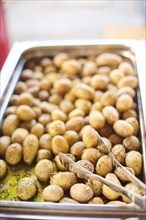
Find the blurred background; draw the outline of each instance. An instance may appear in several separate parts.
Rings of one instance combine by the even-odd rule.
[[[15,41],[38,40],[82,39],[91,39],[114,38],[124,39],[123,38],[145,39],[146,37],[145,33],[146,21],[146,0],[98,0],[94,1],[90,0],[86,1],[77,1],[68,0],[64,1],[36,0],[3,0],[0,5],[1,19],[1,48],[3,49],[1,52],[1,63],[3,62],[10,48]]]

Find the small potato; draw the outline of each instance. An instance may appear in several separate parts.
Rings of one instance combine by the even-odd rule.
[[[51,152],[52,146],[52,140],[50,135],[48,134],[44,134],[40,137],[39,142],[40,148],[50,150]]]
[[[71,77],[78,74],[78,72],[79,74],[81,70],[81,66],[80,62],[74,59],[69,59],[71,60],[67,60],[62,63],[61,68],[61,72],[69,76],[70,77],[71,75]]]
[[[98,67],[97,72],[99,75],[107,75],[108,76],[111,71],[111,68],[108,66],[100,66],[102,67]]]
[[[32,108],[26,105],[20,105],[17,109],[17,114],[18,118],[24,121],[27,121],[31,120],[35,118],[35,113],[32,109]]]
[[[102,113],[107,123],[110,125],[114,124],[114,122],[116,122],[119,118],[119,114],[117,110],[112,106],[107,106],[103,108]]]
[[[90,76],[95,74],[97,69],[96,63],[92,61],[89,61],[85,62],[83,69],[83,75],[86,76]]]
[[[116,107],[119,112],[124,112],[132,108],[133,104],[133,100],[130,95],[126,94],[123,94],[119,97],[118,98],[116,103]]]
[[[104,204],[103,199],[99,197],[94,197],[90,200],[89,200],[88,204]]]
[[[74,109],[74,105],[71,101],[67,100],[64,100],[60,102],[60,109],[67,114],[73,110]]]
[[[63,197],[59,202],[60,203],[69,203],[78,204],[80,203],[75,200],[67,197]]]
[[[123,169],[119,167],[116,167],[115,171],[114,172],[116,175],[120,180],[120,181],[124,182],[128,182],[129,180],[129,179]],[[133,169],[131,168],[126,167],[126,169],[134,175],[135,175],[135,173]]]
[[[57,80],[54,84],[54,88],[56,92],[56,93],[60,94],[64,94],[68,92],[71,88],[72,87],[72,83],[71,80],[70,80],[66,78],[64,78]]]
[[[82,152],[83,154],[84,146],[84,145],[82,141],[77,141],[79,142],[75,142],[70,148],[70,153],[76,157],[79,158],[81,158]]]
[[[26,83],[22,82],[24,81],[19,81],[16,85],[15,89],[15,93],[19,95],[26,91],[27,87]]]
[[[3,156],[5,155],[6,150],[10,144],[11,142],[11,138],[8,136],[1,136],[0,139],[0,155]]]
[[[98,136],[96,130],[90,126],[86,126],[83,131],[82,137],[84,145],[86,148],[91,148],[96,146],[98,142]],[[90,118],[89,119],[90,121]],[[92,123],[93,125],[93,122]]]
[[[52,121],[59,120],[63,121],[61,122],[66,122],[67,118],[66,112],[65,114],[62,110],[57,109],[55,110],[51,113],[51,115]]]
[[[68,170],[65,165],[64,165],[60,159],[59,155],[56,155],[54,159],[55,162],[57,167],[60,171],[67,171]],[[66,156],[70,158],[74,161],[75,161],[75,159],[74,155],[70,154],[66,154]]]
[[[59,186],[63,188],[63,190],[66,190],[71,189],[69,188],[77,182],[77,179],[74,173],[69,172],[65,171],[67,172],[60,172],[56,174],[53,175],[50,181],[50,184],[53,185],[54,185],[54,184]]]
[[[42,103],[41,101],[40,108],[41,108],[43,112],[48,114],[53,113],[51,112],[59,108],[57,105],[49,103],[45,101],[43,101]]]
[[[101,182],[97,180],[93,180],[92,182],[88,179],[86,183],[86,185],[90,186],[92,188],[94,196],[99,196],[102,192],[102,186],[103,186],[102,182]]]
[[[102,192],[103,194],[107,199],[111,200],[115,200],[119,198],[120,194],[120,193],[115,191],[109,187],[104,184],[103,183]],[[118,185],[122,185],[121,184],[119,180],[116,175],[112,173],[108,173],[105,178],[106,179]]]
[[[101,112],[103,108],[103,107],[99,101],[98,101],[94,103],[91,108],[91,111],[100,111]]]
[[[52,143],[52,150],[55,155],[59,154],[60,152],[64,153],[68,153],[69,149],[69,145],[65,138],[63,136],[57,135],[54,137],[53,136]]]
[[[17,116],[13,114],[9,115],[5,118],[3,122],[2,129],[3,135],[10,136],[11,136],[11,134],[15,131],[19,124],[19,120]]]
[[[91,111],[89,115],[89,122],[92,127],[96,129],[96,130],[101,128],[104,127],[105,123],[105,120],[101,112],[99,111]]]
[[[130,136],[126,138],[123,140],[123,144],[127,152],[128,151],[134,150],[138,151],[140,147],[140,142],[138,138],[136,136],[132,135],[133,136]]]
[[[118,81],[124,77],[124,73],[119,69],[115,69],[111,71],[109,75],[110,82],[116,85],[118,84],[116,83],[120,82]]]
[[[121,63],[120,64],[118,68],[125,74],[123,75],[135,75],[135,72],[133,66],[131,65],[132,64],[126,61],[125,61]]]
[[[12,143],[18,143],[22,144],[24,140],[28,135],[29,133],[27,129],[23,128],[17,128],[12,134],[11,139]]]
[[[19,95],[15,95],[15,94],[11,96],[10,101],[10,105],[14,105],[17,106],[18,105]]]
[[[18,185],[16,191],[19,198],[24,201],[31,200],[35,197],[38,189],[37,190],[37,186],[36,184],[32,178],[28,178],[26,177],[22,179],[18,182]]]
[[[40,123],[36,123],[31,129],[31,133],[38,137],[39,139],[44,133],[44,126]]]
[[[101,98],[104,93],[103,91],[97,90],[96,92],[95,90],[94,97],[94,101],[93,99],[94,103],[96,102],[99,102]]]
[[[68,116],[69,119],[71,119],[71,118],[80,116],[83,117],[85,116],[85,112],[81,109],[76,108],[70,112]]]
[[[35,113],[37,119],[39,117],[42,115],[42,111],[40,107],[36,106],[32,107],[32,108]]]
[[[75,130],[73,131],[79,132],[83,126],[84,124],[84,118],[79,116],[77,117],[76,117],[69,119],[66,123],[66,130]]]
[[[134,171],[136,176],[137,176],[141,173],[142,169],[142,157],[141,153],[133,150],[129,152],[126,154],[125,162],[126,166],[132,168]]]
[[[6,116],[13,114],[16,114],[17,108],[17,106],[10,106],[6,108],[5,115]]]
[[[100,135],[104,137],[110,138],[109,137],[112,133],[113,135],[113,127],[107,124],[106,123],[103,127],[98,130]]]
[[[92,188],[82,183],[78,183],[74,185],[73,185],[70,190],[70,193],[71,197],[79,202],[88,202],[93,196],[93,190],[91,189]]]
[[[92,104],[91,103],[89,100],[81,99],[77,99],[75,102],[75,107],[79,109],[84,110],[82,111],[86,114],[90,114],[89,113],[91,109]]]
[[[46,77],[40,80],[40,89],[42,90],[49,91],[51,87],[51,83],[50,83],[49,79],[47,79]]]
[[[59,105],[62,100],[62,97],[58,94],[53,94],[50,96],[48,101],[52,104]]]
[[[49,92],[45,90],[40,90],[38,94],[38,98],[42,101],[47,101],[49,97]]]
[[[78,133],[76,131],[72,130],[68,130],[63,134],[65,135],[63,135],[66,140],[70,146],[76,142],[79,141],[79,137],[80,138]]]
[[[136,111],[132,109],[128,109],[130,110],[125,111],[123,114],[122,118],[125,120],[128,118],[133,117],[137,118],[138,117]]]
[[[133,98],[135,97],[135,93],[136,94],[134,89],[130,87],[126,86],[121,88],[117,91],[117,95],[120,96],[124,94],[128,94],[129,95]]]
[[[122,88],[123,87],[128,86],[134,89],[137,88],[138,84],[138,80],[137,77],[129,75],[127,76],[126,76],[119,81],[117,86],[119,87],[117,88]]]
[[[50,122],[49,131],[48,129],[49,134],[53,137],[57,135],[63,135],[65,131],[65,126],[64,122],[63,122],[60,120],[57,120],[53,121],[51,124]]]
[[[89,148],[84,150],[82,155],[81,158],[83,160],[89,160],[94,166],[96,164],[98,159],[101,157],[101,153],[99,152],[100,151],[94,148]]]
[[[46,73],[47,77],[46,76],[47,80],[49,80],[50,83],[53,84],[58,80],[62,78],[62,74],[58,73],[57,74],[54,70],[53,72],[49,72],[49,73],[50,74]],[[54,68],[54,67],[53,66],[53,68]],[[44,70],[44,72],[45,72],[45,71]],[[49,90],[50,90],[50,89],[49,88]]]
[[[137,189],[137,185],[136,187],[133,183],[130,183],[126,184],[125,188],[129,190],[135,192],[133,193],[140,194],[141,196],[141,191],[138,187]],[[128,204],[132,202],[129,198],[123,195],[122,194],[122,198],[123,202],[128,203]]]
[[[126,121],[122,120],[119,120],[115,122],[113,126],[115,132],[122,137],[127,137],[133,134],[134,130],[131,124]]]
[[[107,148],[101,143],[100,142],[97,146],[97,148],[101,154],[106,154],[107,152]],[[112,146],[112,145],[109,139],[105,137],[102,137],[103,142],[105,143],[109,150],[111,150]]]
[[[126,119],[126,123],[127,121],[133,128],[134,129],[133,134],[136,135],[138,134],[139,130],[139,124],[138,120],[134,117],[130,117]]]
[[[53,165],[51,161],[47,159],[42,159],[44,160],[41,160],[36,164],[35,169],[35,174],[38,179],[39,180],[43,182],[47,182],[50,178],[52,173],[53,173]]]
[[[54,56],[53,62],[56,67],[59,68],[62,66],[63,62],[67,60],[69,57],[67,53],[62,53],[64,52],[60,53],[59,53]]]
[[[30,133],[31,128],[37,123],[35,119],[29,121],[25,121],[21,122],[19,127],[22,128],[27,129]]]
[[[10,164],[10,165],[14,165],[18,164],[21,160],[22,156],[22,147],[21,145],[17,143],[12,143],[14,144],[9,145],[7,149],[5,154],[5,158],[6,162]]]
[[[107,91],[106,91],[102,96],[100,100],[101,104],[104,106],[114,106],[116,104],[117,96],[114,91],[109,91],[111,90]]]
[[[45,149],[42,149],[38,150],[38,152],[36,160],[38,162],[41,160],[46,159],[50,160],[51,156],[51,152],[49,150]]]
[[[112,152],[115,157],[119,162],[119,163],[124,164],[125,160],[126,152],[124,146],[122,144],[118,144],[116,145],[112,148]]]
[[[123,138],[120,136],[114,133],[109,136],[109,140],[111,141],[112,145],[121,144],[122,144]]]
[[[110,66],[112,68],[116,68],[122,61],[122,57],[117,54],[109,53],[103,53],[99,55],[98,55],[96,59],[96,62],[97,66]]]
[[[21,76],[22,80],[26,81],[27,80],[33,78],[34,75],[32,70],[30,69],[26,69],[22,71]]]
[[[103,155],[102,158],[101,156],[97,162],[96,166],[95,170],[96,168],[96,173],[104,177],[109,173],[111,173],[113,169],[113,166],[111,157],[107,155]]]
[[[107,90],[108,82],[109,82],[109,78],[107,76],[103,75],[95,75],[91,78],[90,85],[96,90],[103,90],[103,91]]]
[[[94,171],[94,167],[92,163],[88,160],[80,160],[75,163],[82,167],[93,173]]]
[[[0,181],[4,176],[5,178],[5,176],[7,172],[7,165],[5,161],[1,159],[0,160]]]
[[[38,122],[44,125],[44,127],[47,123],[51,122],[51,118],[49,114],[44,114],[46,113],[42,114],[41,115],[38,119]],[[55,111],[55,110],[54,109],[54,111]]]
[[[43,195],[44,201],[55,202],[57,202],[63,197],[64,193],[63,189],[59,186],[57,185],[50,185],[46,187],[43,191]]]
[[[30,163],[31,165],[37,155],[39,147],[39,142],[37,137],[33,134],[29,134],[24,140],[23,145],[23,158],[24,162],[30,165]]]
[[[73,94],[78,98],[84,99],[91,100],[94,98],[94,89],[92,87],[87,85],[83,83],[77,83],[73,88]]]
[[[23,93],[19,96],[18,105],[24,105],[33,106],[33,96],[29,93],[23,92],[25,93]]]

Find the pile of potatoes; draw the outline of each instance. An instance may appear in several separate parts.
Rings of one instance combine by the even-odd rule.
[[[35,166],[35,175],[38,181],[47,185],[43,191],[43,195],[44,201],[51,202],[69,203],[108,204],[118,204],[123,205],[131,202],[128,198],[122,196],[99,181],[81,180],[73,173],[69,172],[67,168],[61,161],[58,155],[61,152],[67,154],[69,157],[88,170],[140,194],[141,193],[127,178],[124,172],[119,167],[115,168],[110,157],[103,146],[99,143],[97,132],[101,135],[103,139],[118,161],[129,169],[129,171],[139,177],[142,172],[142,158],[139,136],[139,124],[137,112],[136,95],[136,90],[138,83],[134,68],[131,62],[117,54],[113,53],[102,53],[97,56],[81,57],[75,57],[65,53],[60,53],[52,58],[45,57],[36,61],[32,60],[27,63],[27,67],[22,71],[20,80],[16,86],[5,113],[0,140],[0,179],[4,178],[7,174],[7,169],[17,165],[22,161],[29,165]],[[23,178],[18,183],[17,190],[17,194],[20,200],[32,200],[37,195],[38,185],[34,179],[30,178]]]

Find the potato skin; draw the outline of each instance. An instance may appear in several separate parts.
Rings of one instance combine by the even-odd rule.
[[[0,155],[3,156],[4,156],[7,148],[10,144],[11,142],[11,140],[9,136],[1,136],[0,139]]]
[[[140,142],[138,138],[136,136],[132,135],[133,136],[130,136],[126,138],[123,140],[123,144],[127,152],[128,151],[134,150],[138,151],[140,147]]]
[[[116,159],[123,165],[125,161],[126,151],[123,145],[122,144],[118,144],[116,145],[112,148],[112,152]]]
[[[39,147],[39,143],[38,139],[35,135],[31,134],[30,134],[24,139],[23,146],[23,159],[25,163],[30,164],[32,163],[37,155],[37,154]]]
[[[92,163],[88,160],[79,160],[75,163],[78,165],[84,168],[93,173],[94,169],[94,167]]]
[[[4,120],[2,127],[3,134],[7,136],[11,136],[11,134],[15,131],[18,126],[19,122],[19,120],[17,116],[18,115],[10,114],[12,115],[8,115]]]
[[[105,123],[105,120],[101,112],[99,111],[91,111],[89,115],[89,122],[92,127],[96,129],[100,129],[100,128],[104,127]]]
[[[66,190],[70,189],[71,186],[77,182],[77,179],[74,173],[69,172],[65,171],[67,172],[58,172],[58,173],[53,175],[50,181],[51,186],[52,185],[56,184],[54,185],[58,185],[64,189],[62,190]]]
[[[63,197],[59,202],[60,203],[69,203],[78,204],[80,203],[75,200],[67,197]]]
[[[88,202],[93,196],[93,192],[91,188],[91,187],[88,186],[82,183],[76,183],[78,184],[74,184],[70,189],[70,194],[72,198],[79,202]]]
[[[89,149],[84,149],[81,157],[82,160],[89,160],[94,166],[96,164],[98,159],[101,157],[101,153],[99,152],[100,151],[94,148],[87,148]]]
[[[142,170],[142,157],[141,153],[133,150],[129,152],[126,154],[125,162],[127,167],[129,167],[133,169],[135,173],[136,176],[140,174]]]
[[[129,183],[125,185],[125,188],[136,193],[141,195],[141,192],[139,188],[137,188],[137,185],[136,187],[133,183]],[[128,203],[128,204],[132,202],[129,198],[123,195],[122,194],[122,198],[123,202]]]
[[[70,153],[74,155],[75,157],[80,158],[82,154],[84,149],[84,145],[82,141],[79,141],[75,143],[70,147]]]
[[[40,160],[47,159],[49,160],[51,157],[51,152],[49,150],[45,149],[39,149],[38,152],[36,160],[38,163]]]
[[[54,121],[51,123],[50,123],[48,131],[51,136],[53,137],[57,135],[63,135],[65,131],[65,126],[64,122],[63,122],[60,120],[56,120]]]
[[[50,135],[48,134],[44,134],[40,137],[39,142],[40,148],[50,150],[51,152],[52,148],[52,139]]]
[[[64,137],[60,135],[55,135],[57,136],[53,137],[52,142],[52,150],[55,155],[59,154],[60,152],[64,153],[68,153],[69,149],[69,147],[68,143]]]
[[[102,186],[103,186],[102,182],[95,180],[92,181],[92,184],[90,180],[87,180],[86,185],[90,186],[92,188],[94,196],[99,196],[102,192]]]
[[[96,146],[98,141],[98,138],[97,133],[94,128],[93,128],[90,126],[86,126],[83,131],[82,137],[84,145],[86,148],[91,148]]]
[[[127,137],[133,134],[134,130],[132,126],[126,121],[122,120],[119,120],[115,122],[113,126],[115,132],[122,137]]]
[[[33,179],[25,177],[26,178],[21,179],[18,184],[17,188],[16,192],[17,190],[17,194],[20,199],[24,201],[30,200],[34,198],[37,192],[37,187]]]
[[[5,157],[6,161],[7,162],[12,165],[16,165],[17,164],[21,161],[22,155],[22,147],[21,145],[17,143],[12,143],[14,144],[9,145],[6,151]]]
[[[112,106],[107,106],[103,108],[102,113],[106,121],[109,125],[113,125],[115,121],[116,122],[119,118],[119,113],[116,108],[115,108]]]
[[[77,116],[79,117],[75,117],[70,119],[66,122],[66,130],[72,130],[78,132],[80,131],[84,124],[84,120],[83,117]]]
[[[132,108],[133,104],[133,100],[131,96],[127,94],[123,94],[119,96],[116,103],[116,107],[119,112],[124,112]]]
[[[29,121],[35,118],[35,113],[32,109],[32,108],[26,105],[20,105],[17,109],[17,114],[18,118],[24,121]]]
[[[44,160],[40,160],[37,164],[35,168],[35,174],[38,179],[43,182],[47,182],[50,178],[50,177],[53,172],[53,165],[51,161],[47,159],[42,159]]]
[[[96,59],[96,62],[97,66],[109,66],[113,68],[116,68],[122,61],[122,57],[117,54],[111,53],[103,53],[99,55],[98,55]]]
[[[78,98],[84,99],[91,100],[94,98],[94,89],[91,87],[83,83],[78,83],[78,84],[74,86],[73,90],[73,94]]]
[[[46,187],[45,188],[43,191],[43,195],[44,201],[57,202],[63,197],[64,193],[63,189],[59,186],[57,185],[50,185]]]
[[[110,157],[111,156],[105,155],[102,156],[102,158],[101,156],[97,162],[96,166],[95,170],[96,168],[96,173],[104,177],[109,173],[111,173],[113,169],[112,161]]]
[[[5,161],[1,159],[0,160],[0,181],[4,176],[5,178],[5,176],[7,172],[7,165]]]
[[[24,140],[28,135],[29,133],[27,129],[21,128],[17,128],[12,134],[11,139],[13,143],[18,143],[22,144]]]
[[[104,204],[103,199],[99,197],[94,197],[90,200],[89,200],[88,204]]]

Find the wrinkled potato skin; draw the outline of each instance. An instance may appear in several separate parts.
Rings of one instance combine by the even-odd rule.
[[[43,191],[43,195],[44,201],[57,202],[63,197],[64,193],[63,189],[59,186],[57,185],[50,185],[46,187]]]
[[[88,186],[82,183],[78,183],[74,185],[70,188],[70,193],[71,197],[79,202],[88,202],[93,196],[93,192],[91,188],[91,187]]]
[[[12,165],[16,165],[17,164],[21,161],[22,155],[22,147],[21,145],[17,143],[12,143],[14,144],[9,145],[6,151],[5,158],[6,162],[7,162]]]

